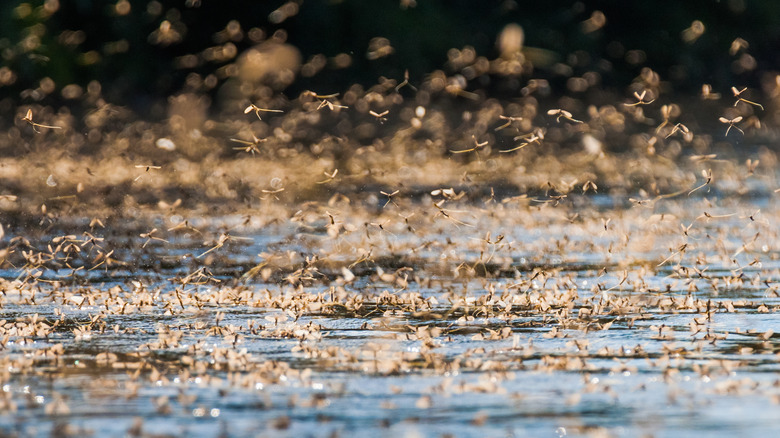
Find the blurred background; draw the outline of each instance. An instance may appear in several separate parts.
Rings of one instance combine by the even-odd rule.
[[[518,96],[529,78],[547,78],[553,95],[584,91],[568,79],[584,77],[591,86],[622,93],[645,66],[657,71],[668,92],[696,94],[706,82],[716,90],[728,90],[732,85],[759,87],[763,81],[773,82],[780,63],[780,1],[706,0],[634,2],[594,1],[521,1],[411,0],[389,1],[338,0],[250,1],[41,0],[24,2],[4,1],[0,7],[0,111],[5,117],[14,113],[17,105],[34,102],[56,106],[75,102],[97,88],[108,102],[128,107],[144,118],[165,117],[166,98],[187,89],[215,98],[237,92],[226,85],[233,78],[262,81],[270,93],[281,93],[292,98],[308,88],[324,94],[342,92],[353,84],[370,85],[389,77],[400,82],[408,69],[410,84],[419,83],[436,70],[464,75],[465,87],[504,97]],[[507,58],[519,50],[525,61],[521,71],[505,72],[493,68],[463,73],[462,65]]]

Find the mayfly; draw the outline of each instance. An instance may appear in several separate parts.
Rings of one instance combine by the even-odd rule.
[[[537,130],[536,132],[516,137],[515,136],[514,140],[524,139],[525,141],[519,145],[513,148],[506,150],[500,150],[499,153],[507,153],[515,151],[520,149],[532,143],[542,144],[540,143],[544,138],[544,132],[541,130]]]
[[[689,160],[695,163],[700,162],[705,162],[714,160],[718,157],[717,156],[716,154],[708,154],[704,155],[693,155],[689,157]]]
[[[517,121],[521,121],[524,119],[521,117],[515,117],[509,116],[499,115],[499,119],[506,120],[507,122],[500,126],[494,129],[494,131],[497,131],[510,127],[512,123]]]
[[[161,169],[161,166],[151,165],[135,165],[135,168],[145,168],[148,173],[149,170],[156,169],[154,170]]]
[[[690,130],[685,125],[681,123],[678,123],[673,126],[673,128],[670,133],[665,137],[668,138],[672,136],[676,133],[679,132],[683,133],[683,136],[690,133]]]
[[[215,245],[209,249],[195,257],[197,258],[201,258],[206,255],[214,251],[223,247],[232,237],[227,233],[221,233]]]
[[[336,109],[342,109],[349,108],[346,106],[332,103],[330,100],[336,98],[340,93],[335,93],[327,95],[320,95],[312,91],[307,91],[302,94],[304,95],[308,95],[320,100],[320,103],[316,109],[319,110],[326,107],[332,111]]]
[[[32,120],[33,114],[31,109],[28,109],[26,115],[21,120],[29,123],[32,127],[34,131],[40,133],[40,132],[37,128],[60,129],[62,128],[60,126],[46,125],[37,123]]]
[[[321,181],[317,181],[316,184],[324,184],[333,181],[336,177],[337,173],[338,175],[339,170],[337,168],[331,173],[323,172],[326,177],[327,177],[325,180]]]
[[[381,195],[387,196],[388,200],[385,203],[382,208],[385,208],[388,204],[392,202],[397,208],[398,206],[393,199],[393,196],[397,195],[400,191],[401,190],[396,190],[391,193],[383,192],[385,191],[380,191]]]
[[[333,111],[338,108],[339,109],[345,109],[349,107],[347,106],[332,103],[330,100],[324,99],[317,108],[317,110],[319,110],[325,107],[326,107],[332,111]]]
[[[754,174],[760,162],[760,160],[756,160],[748,159],[746,161],[746,167],[748,176],[750,176]]]
[[[388,119],[385,117],[388,113],[389,115],[389,110],[386,110],[380,113],[378,113],[370,109],[369,114],[376,118],[380,123],[384,123]]]
[[[712,170],[710,169],[706,169],[708,170],[702,170],[702,175],[706,180],[704,183],[694,188],[688,192],[688,196],[689,196],[694,192],[702,188],[707,186],[712,183],[713,177]]]
[[[727,124],[729,125],[725,134],[725,136],[727,136],[731,128],[733,128],[739,131],[744,135],[744,131],[737,126],[736,127],[736,123],[739,123],[743,118],[742,116],[738,116],[732,119],[728,119],[724,117],[720,117],[719,120],[722,123]]]
[[[478,150],[488,144],[488,141],[483,141],[485,142],[480,143],[477,141],[476,136],[472,135],[472,137],[474,141],[475,146],[473,148],[462,150],[450,150],[451,153],[456,153],[454,154],[463,153],[474,152],[476,153],[478,158],[479,158]]]
[[[145,169],[145,172],[149,172],[151,170],[157,170],[161,169],[161,166],[149,165],[135,165],[135,168]],[[144,175],[142,174],[141,174],[132,181],[136,181],[139,179]]]
[[[560,123],[560,119],[563,118],[570,121],[574,123],[584,123],[581,121],[573,118],[572,114],[568,111],[561,109],[552,109],[548,110],[547,114],[552,116],[556,116],[556,122]]]
[[[712,91],[712,86],[709,84],[703,84],[702,87],[702,93],[701,98],[704,100],[715,100],[720,99],[721,96],[720,93],[716,93]]]
[[[746,87],[739,91],[736,87],[732,87],[731,90],[734,95],[737,99],[738,100],[734,102],[735,108],[740,101],[751,105],[759,107],[762,111],[764,108],[761,104],[748,100],[739,96],[748,89]]]
[[[253,104],[251,104],[244,110],[244,114],[248,114],[251,112],[255,112],[255,113],[259,120],[262,120],[260,116],[261,111],[262,112],[270,112],[281,113],[284,111],[280,110],[261,108]]]
[[[230,140],[234,142],[240,143],[246,145],[241,147],[234,147],[233,150],[238,150],[250,153],[253,155],[260,152],[260,150],[258,147],[260,143],[267,141],[265,138],[261,139],[257,137],[253,133],[252,137],[253,137],[252,141],[248,141],[239,139],[231,138]]]
[[[626,103],[623,105],[630,106],[647,105],[652,103],[656,100],[654,99],[647,101],[643,100],[647,94],[647,90],[644,90],[641,94],[636,91],[633,93],[635,97],[638,101],[630,104]]]
[[[583,185],[582,190],[583,193],[587,193],[588,190],[592,190],[595,194],[596,193],[598,188],[597,186],[593,181],[589,180]]]
[[[656,128],[656,135],[661,131],[661,129],[670,123],[669,121],[672,116],[673,111],[675,108],[671,105],[663,105],[661,108],[661,114],[663,118],[663,122]]]
[[[168,241],[162,238],[154,236],[154,235],[158,230],[159,229],[155,228],[150,231],[146,233],[142,233],[139,235],[142,239],[143,238],[147,240],[143,243],[142,248],[145,248],[150,242],[150,241],[154,240],[166,243],[168,243]]]
[[[410,84],[409,81],[409,73],[408,69],[406,69],[404,75],[404,81],[399,84],[395,87],[395,91],[397,92],[406,85],[415,91],[417,91],[417,88]]]

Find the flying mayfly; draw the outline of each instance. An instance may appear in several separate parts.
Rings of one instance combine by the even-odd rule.
[[[37,123],[32,120],[33,114],[31,109],[28,109],[26,115],[21,119],[30,124],[35,132],[41,133],[37,128],[60,129],[62,128],[60,126],[46,125]]]
[[[244,110],[244,114],[248,114],[251,112],[255,112],[255,113],[259,120],[262,120],[260,116],[261,111],[262,112],[271,112],[280,113],[284,112],[281,110],[271,109],[261,108],[253,104],[251,104]]]
[[[235,142],[245,145],[246,146],[235,147],[232,149],[250,153],[253,155],[260,152],[259,144],[268,140],[265,138],[261,139],[253,134],[252,137],[252,141],[249,141],[233,138],[229,140]]]

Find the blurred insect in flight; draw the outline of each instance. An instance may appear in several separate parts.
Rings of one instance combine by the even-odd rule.
[[[372,110],[371,109],[368,113],[374,117],[382,124],[386,121],[387,121],[386,115],[389,114],[389,110],[386,110],[380,113],[378,113]]]

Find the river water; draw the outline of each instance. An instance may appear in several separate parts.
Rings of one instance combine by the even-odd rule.
[[[278,436],[683,436],[758,436],[776,433],[780,399],[777,321],[780,248],[776,194],[722,196],[704,190],[675,197],[638,199],[628,197],[512,198],[483,201],[376,199],[331,205],[314,205],[270,218],[259,212],[207,218],[184,214],[108,219],[102,228],[78,218],[32,229],[30,225],[7,228],[3,243],[12,250],[3,270],[0,432],[5,436],[166,436],[199,437]]]

